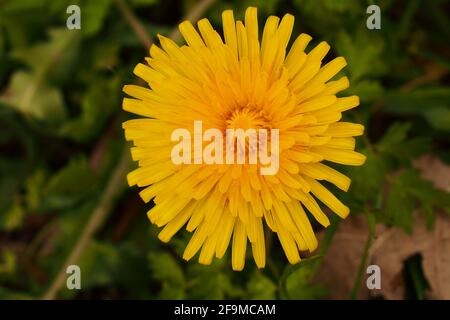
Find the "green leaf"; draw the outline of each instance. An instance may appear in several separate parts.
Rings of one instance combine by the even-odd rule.
[[[92,45],[92,57],[93,68],[101,70],[110,70],[118,65],[119,61],[119,56],[121,44],[116,41],[112,39],[102,39],[102,41],[96,41]],[[97,80],[91,82],[98,84]]]
[[[244,292],[241,287],[234,283],[228,270],[222,270],[224,263],[222,260],[216,260],[209,266],[199,265],[197,264],[189,265],[187,276],[188,281],[187,286],[187,296],[191,299],[212,299],[243,298]]]
[[[387,166],[383,159],[379,155],[374,153],[367,149],[365,149],[360,151],[367,156],[366,161],[363,166],[355,168],[346,168],[345,171],[349,173],[352,181],[351,188],[351,197],[357,201],[362,207],[368,201],[374,201],[375,199],[382,189],[382,185],[384,181],[387,170]]]
[[[359,81],[367,77],[373,78],[374,77],[385,73],[386,69],[386,65],[382,58],[384,44],[383,39],[378,37],[373,33],[368,33],[366,29],[360,29],[356,31],[356,33],[351,35],[344,32],[339,33],[336,43],[336,48],[339,54],[343,56],[347,60],[351,83],[354,85]]]
[[[385,220],[384,222],[390,225],[397,226],[404,229],[406,232],[411,233],[414,221],[413,216],[413,211],[415,208],[415,203],[410,200],[412,200],[404,186],[402,182],[402,176],[394,178],[394,182],[390,186],[389,194],[386,201],[385,216]]]
[[[409,161],[413,158],[417,157],[429,150],[430,142],[428,138],[407,138],[410,130],[412,126],[411,123],[403,122],[405,123],[396,123],[390,127],[380,141],[377,143],[376,148],[383,156],[390,156],[404,163]]]
[[[158,295],[159,299],[184,299],[185,295],[185,280],[183,271],[174,258],[168,252],[150,252],[148,257],[153,278],[161,282],[162,288]]]
[[[410,92],[393,91],[387,94],[385,98],[385,110],[400,115],[414,115],[421,116],[426,119],[433,128],[441,130],[450,131],[450,89],[446,87],[428,87],[426,88],[420,88]]]
[[[39,77],[26,72],[18,71],[12,77],[8,91],[0,100],[23,114],[50,126],[57,126],[66,119],[65,107],[60,90],[50,86],[41,81]]]
[[[118,78],[110,79],[101,78],[95,81],[95,85],[91,86],[84,97],[81,106],[81,112],[80,116],[70,120],[63,124],[60,130],[60,135],[70,138],[78,142],[84,142],[98,135],[98,134],[103,128],[104,123],[113,112],[119,108],[118,101],[119,83]]]
[[[391,184],[386,204],[385,215],[386,223],[400,227],[408,232],[412,231],[413,221],[413,212],[418,204],[424,213],[429,226],[431,226],[434,216],[434,209],[446,209],[450,208],[450,194],[434,188],[432,182],[422,179],[416,170],[410,169],[404,171],[397,176],[393,178]]]
[[[403,175],[403,182],[411,196],[418,200],[419,204],[426,215],[430,215],[431,208],[447,210],[449,213],[450,205],[450,193],[434,188],[433,183],[430,181],[423,179],[416,170],[407,170]]]
[[[50,206],[67,206],[72,204],[90,192],[96,184],[96,178],[89,166],[85,157],[80,157],[71,159],[68,164],[59,171],[53,176],[50,179],[44,190],[46,197],[46,203]]]
[[[97,184],[96,176],[89,167],[87,160],[81,156],[72,158],[64,167],[52,175],[49,175],[47,171],[41,167],[37,167],[26,179],[23,184],[24,192],[19,198],[23,204],[24,210],[30,213],[45,213],[49,210],[61,209],[66,209],[90,195],[97,195],[93,190]]]
[[[37,81],[54,85],[60,85],[65,82],[73,80],[73,73],[77,71],[74,67],[80,48],[80,35],[65,28],[53,29],[48,31],[49,37],[46,41],[40,42],[32,47],[20,48],[13,51],[12,55],[16,58],[21,60],[27,64],[31,70],[31,73],[35,76]]]
[[[408,92],[398,91],[389,92],[385,98],[385,107],[390,111],[395,111],[401,114],[417,114],[421,113],[428,108],[433,107],[448,106],[450,99],[450,88],[437,86],[435,87],[431,87],[419,88],[413,91]]]
[[[21,60],[27,64],[30,70],[25,71],[18,71],[13,74],[6,92],[0,99],[0,101],[10,106],[30,118],[36,120],[44,126],[52,128],[57,127],[66,120],[66,108],[61,90],[54,85],[63,83],[73,77],[73,63],[78,53],[79,37],[73,33],[66,29],[55,29],[49,31],[49,40],[41,42],[31,47],[17,49],[11,54],[16,58]]]
[[[254,299],[259,300],[261,299],[266,300],[275,299],[275,295],[277,288],[273,281],[267,277],[260,271],[255,271],[252,275],[247,283],[247,293],[249,299]]]
[[[7,209],[5,211],[1,216],[0,214],[0,229],[6,230],[7,231],[11,231],[16,229],[22,226],[25,214],[23,208],[20,204],[20,203],[13,202],[11,206]]]
[[[372,102],[383,96],[383,92],[384,90],[382,86],[379,81],[373,80],[362,80],[352,84],[345,92],[346,94],[351,95],[358,95],[362,103],[367,103]]]
[[[1,4],[2,5],[1,10],[2,8],[2,12],[11,14],[15,12],[25,11],[30,10],[34,10],[45,7],[48,3],[53,1],[47,0],[36,1],[24,0],[17,0],[13,1],[8,1]]]
[[[0,265],[0,274],[11,274],[15,272],[17,263],[17,258],[15,253],[9,249],[5,249],[2,253],[2,257]]]
[[[288,299],[296,299],[300,300],[305,299],[319,299],[324,298],[327,293],[327,288],[320,284],[316,285],[311,283],[312,279],[316,272],[317,268],[317,264],[321,262],[322,256],[316,256],[315,257],[304,259],[296,265],[290,265],[285,268],[280,278],[281,298]]]
[[[391,126],[382,138],[377,144],[377,149],[381,152],[389,152],[396,148],[399,143],[403,142],[406,138],[409,131],[411,127],[411,123],[396,123]]]
[[[450,131],[450,107],[437,107],[430,110],[426,110],[424,113],[425,118],[427,119],[431,126],[437,129],[441,130]]]
[[[84,1],[80,4],[81,8],[81,29],[82,33],[86,35],[91,36],[97,33],[101,28],[108,13],[109,9],[111,5],[111,0],[98,0],[94,1]]]
[[[91,241],[84,252],[79,263],[82,278],[82,288],[87,289],[92,287],[110,285],[113,281],[114,274],[121,262],[117,247],[104,242],[95,241]]]
[[[47,179],[45,171],[41,168],[37,168],[33,174],[31,174],[25,182],[25,200],[27,208],[32,211],[37,209],[41,204],[43,196],[43,189]]]

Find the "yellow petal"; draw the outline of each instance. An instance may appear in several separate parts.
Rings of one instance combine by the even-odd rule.
[[[311,186],[311,192],[341,218],[346,218],[349,213],[349,208],[340,201],[328,190],[319,183],[315,179],[307,178],[307,180]]]
[[[238,55],[238,48],[237,37],[236,26],[232,10],[226,10],[222,12],[223,29],[225,41],[227,45],[231,50],[235,56],[236,58]]]
[[[299,112],[306,113],[304,112],[309,112],[320,109],[325,108],[330,105],[331,105],[337,101],[337,100],[336,96],[332,95],[328,95],[330,96],[320,96],[304,102],[299,105],[298,108]]]
[[[185,224],[187,222],[196,206],[195,202],[190,204],[185,208],[173,219],[164,227],[158,235],[158,237],[161,241],[166,242],[170,241],[170,240]]]
[[[364,126],[363,126],[359,124],[344,122],[340,122],[336,123],[330,124],[327,130],[324,134],[329,135],[335,137],[344,137],[359,136],[363,134],[364,130]]]
[[[255,241],[251,243],[253,256],[256,264],[258,268],[264,268],[265,266],[266,261],[265,246],[265,242],[263,226],[261,218],[256,218],[255,222],[255,227],[256,231],[255,232]]]
[[[235,271],[239,271],[243,270],[245,263],[245,258],[247,243],[247,237],[244,225],[238,218],[235,223],[235,227],[233,235],[232,252],[232,269]]]
[[[350,185],[351,180],[346,176],[332,168],[321,163],[310,163],[308,164],[300,164],[300,169],[303,174],[307,175],[312,178],[319,180],[325,180],[330,182],[334,184],[343,191],[347,191]]]
[[[183,259],[187,260],[188,261],[189,260],[196,254],[203,244],[207,237],[207,231],[205,227],[203,226],[199,226],[201,227],[197,228],[190,240],[184,251],[183,255]]]
[[[322,94],[327,95],[331,94],[335,94],[348,88],[350,84],[348,78],[345,76],[344,76],[339,79],[335,81],[328,82],[326,85],[326,89],[322,92]]]
[[[217,244],[216,249],[216,258],[222,258],[225,253],[230,241],[234,227],[235,223],[236,217],[232,216],[229,210],[225,210],[222,215],[221,220],[219,224],[221,226],[221,230],[218,236]]]
[[[278,30],[279,39],[280,47],[284,50],[285,50],[287,46],[293,29],[295,17],[289,14],[285,14],[287,15],[284,15],[280,23]]]
[[[201,48],[205,46],[205,45],[201,38],[190,21],[185,21],[179,24],[179,28],[180,32],[190,47],[195,48]]]
[[[216,241],[214,237],[208,237],[206,241],[204,243],[202,247],[202,249],[199,256],[199,263],[205,265],[210,265],[214,256]]]
[[[282,226],[280,221],[278,217],[274,216],[274,220],[276,225],[277,225],[277,234],[285,254],[291,264],[295,264],[299,262],[300,260],[300,256],[295,241],[289,232],[283,227]]]
[[[312,151],[316,152],[322,155],[324,158],[326,160],[341,164],[348,165],[358,166],[363,164],[366,160],[366,156],[360,153],[354,151],[338,149],[326,147],[312,147]]]

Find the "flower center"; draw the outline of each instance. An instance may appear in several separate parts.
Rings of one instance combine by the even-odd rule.
[[[247,106],[243,107],[236,108],[227,118],[226,123],[226,128],[233,129],[242,129],[244,130],[251,129],[270,128],[270,116],[265,114],[263,110],[258,110],[255,105],[248,104]]]

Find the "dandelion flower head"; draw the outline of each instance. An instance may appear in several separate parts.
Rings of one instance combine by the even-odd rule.
[[[338,57],[327,63],[322,62],[331,47],[324,41],[311,50],[304,52],[312,37],[302,33],[288,46],[294,26],[294,17],[287,13],[282,19],[270,15],[261,32],[258,28],[257,9],[251,7],[246,10],[244,21],[235,21],[232,10],[223,11],[223,37],[215,30],[207,19],[198,20],[197,29],[187,20],[178,26],[186,44],[181,46],[166,37],[159,36],[160,46],[152,45],[145,64],[140,62],[134,70],[135,74],[146,82],[149,86],[125,85],[124,92],[131,97],[124,98],[123,109],[142,117],[126,121],[123,125],[126,139],[133,141],[132,157],[140,166],[128,175],[128,184],[145,187],[139,194],[146,203],[153,199],[154,205],[147,214],[151,222],[162,229],[157,237],[166,243],[184,226],[192,235],[182,257],[188,261],[199,252],[199,263],[210,264],[213,258],[222,258],[230,246],[232,268],[238,271],[244,269],[248,242],[257,267],[262,268],[266,262],[265,232],[275,232],[288,261],[293,264],[301,261],[300,252],[316,250],[318,243],[307,213],[326,228],[330,223],[319,202],[343,219],[349,214],[349,209],[325,187],[324,180],[347,192],[351,179],[329,166],[329,162],[354,166],[363,165],[365,156],[355,151],[355,136],[363,135],[363,125],[341,121],[342,113],[359,105],[358,96],[336,97],[339,92],[350,86],[346,76],[331,80],[346,64],[344,57]],[[208,164],[204,163],[176,164],[170,159],[175,142],[171,140],[171,133],[178,128],[186,128],[192,133],[194,121],[202,121],[203,129],[214,128],[224,131],[229,128],[279,130],[279,146],[275,151],[279,152],[279,169],[275,175],[260,175],[259,164]]]

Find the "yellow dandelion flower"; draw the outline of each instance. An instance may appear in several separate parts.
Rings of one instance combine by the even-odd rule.
[[[329,82],[347,63],[341,56],[322,66],[322,61],[331,47],[324,41],[306,54],[305,49],[312,37],[300,33],[288,51],[288,45],[294,25],[294,17],[288,13],[281,19],[270,15],[259,37],[257,9],[251,7],[246,10],[244,21],[235,21],[232,10],[223,11],[223,39],[206,18],[198,22],[198,32],[188,20],[180,24],[179,29],[187,44],[180,47],[172,40],[159,35],[160,47],[153,45],[145,64],[139,63],[134,70],[135,74],[148,83],[149,88],[133,85],[125,85],[124,92],[133,98],[123,98],[123,109],[143,117],[124,122],[126,140],[133,140],[132,158],[139,163],[139,168],[128,174],[128,184],[146,188],[139,193],[145,203],[153,199],[155,205],[148,213],[149,220],[162,229],[159,235],[160,241],[167,242],[184,226],[193,234],[183,254],[184,259],[189,260],[200,251],[199,263],[210,264],[214,256],[222,259],[231,242],[232,269],[243,270],[247,246],[249,240],[256,265],[260,268],[265,266],[266,257],[264,231],[269,229],[276,233],[289,262],[293,264],[300,261],[300,251],[314,251],[318,243],[307,214],[306,209],[324,228],[330,224],[329,219],[318,204],[317,199],[343,219],[349,214],[349,208],[336,198],[319,180],[327,181],[347,192],[351,179],[322,162],[327,161],[347,165],[363,165],[365,156],[355,151],[355,136],[363,135],[363,125],[340,121],[343,112],[359,105],[359,98],[355,96],[337,98],[335,94],[349,87],[347,76]],[[261,172],[267,163],[251,161],[251,156],[256,154],[250,135],[239,141],[236,135],[224,141],[216,132],[227,134],[231,130],[259,130],[259,148],[276,155],[278,163],[274,173],[265,174]],[[236,148],[231,148],[232,158],[219,162],[236,142]],[[174,161],[174,154],[183,154],[182,161]],[[243,162],[234,160],[243,154]],[[279,133],[269,137],[268,131]],[[202,158],[209,153],[211,159]],[[194,149],[193,155],[186,152]]]

